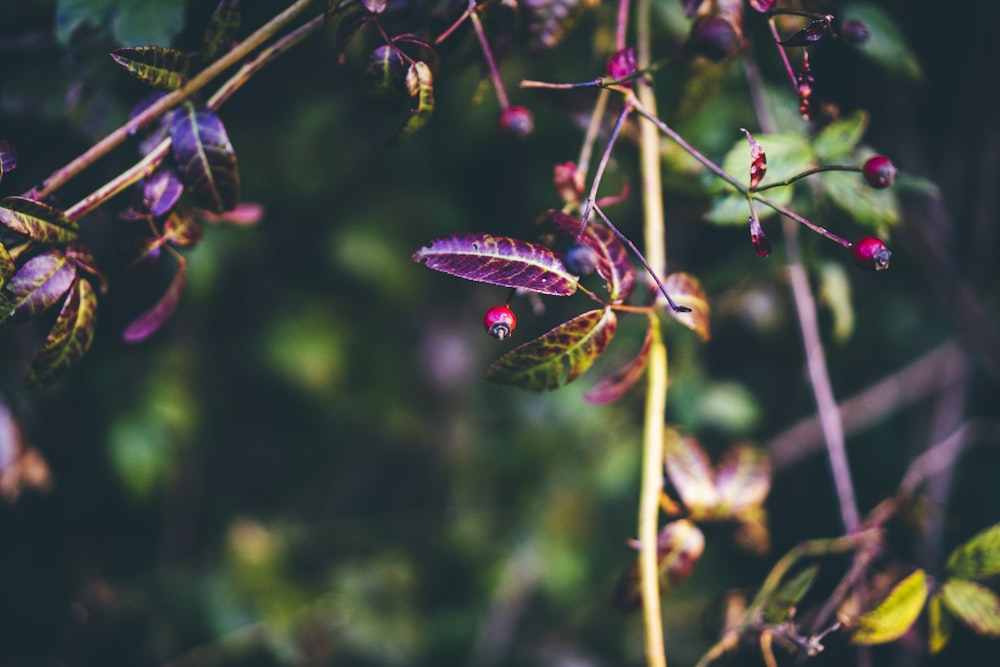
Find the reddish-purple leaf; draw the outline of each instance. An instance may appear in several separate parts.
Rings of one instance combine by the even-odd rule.
[[[830,15],[826,17],[812,21],[807,26],[784,41],[779,42],[780,45],[793,47],[806,46],[820,40],[829,32],[832,18]]]
[[[368,12],[374,15],[378,15],[385,11],[387,4],[387,0],[362,0],[362,3]]]
[[[19,325],[41,314],[57,303],[71,286],[76,274],[76,267],[68,261],[62,251],[52,248],[33,257],[24,263],[6,283],[0,293],[0,320],[10,325]]]
[[[807,50],[803,50],[803,57],[800,69],[797,74],[796,85],[799,101],[799,109],[800,113],[804,119],[808,120],[813,117],[816,107],[816,103],[813,97],[815,80],[812,73]]]
[[[711,515],[712,510],[718,505],[720,498],[715,482],[715,472],[707,454],[694,437],[683,437],[675,429],[667,429],[664,438],[664,463],[667,475],[685,506],[693,517],[702,517]]]
[[[488,369],[486,379],[496,382],[513,385],[535,391],[542,391],[554,389],[572,381],[589,368],[599,355],[606,349],[616,330],[617,320],[614,311],[608,308],[587,312],[516,348],[499,359]]]
[[[209,24],[201,40],[201,46],[198,54],[202,61],[208,63],[213,61],[230,50],[237,40],[241,20],[239,0],[220,0],[210,19]]]
[[[761,13],[766,13],[770,11],[773,7],[776,1],[777,0],[749,0],[750,7]]]
[[[155,217],[160,217],[168,213],[175,205],[185,190],[183,184],[173,169],[162,169],[155,172],[143,185],[143,206]]]
[[[643,344],[638,354],[613,374],[602,380],[585,393],[583,397],[586,402],[593,404],[606,404],[616,401],[628,391],[642,376],[645,369],[653,338],[653,325],[651,321]]]
[[[185,206],[172,211],[164,225],[163,235],[166,240],[176,246],[184,247],[196,245],[203,237],[203,229],[199,220]]]
[[[16,168],[18,156],[15,147],[3,138],[0,138],[0,178],[5,173],[12,171]]]
[[[662,528],[657,538],[657,558],[659,579],[662,591],[675,587],[688,578],[702,555],[704,547],[704,535],[697,525],[687,519],[680,519],[668,523]],[[632,611],[640,608],[642,599],[640,567],[637,559],[626,571],[616,587],[614,597],[617,604],[625,611]],[[635,548],[639,548],[640,544],[634,543]]]
[[[65,244],[73,241],[78,237],[79,227],[76,222],[68,218],[64,212],[47,204],[26,197],[10,196],[0,200],[0,224],[43,244]]]
[[[32,364],[27,380],[29,386],[39,388],[50,384],[61,376],[87,353],[92,343],[96,327],[97,296],[89,280],[77,278],[66,297],[62,308],[46,339],[43,348]]]
[[[502,237],[481,233],[458,232],[435,240],[412,255],[413,262],[425,261],[428,268],[470,280],[507,287],[520,288],[549,295],[568,296],[577,290],[577,277],[568,272],[557,255],[546,247],[507,237]]]
[[[750,155],[751,161],[749,175],[750,173],[749,188],[754,189],[760,182],[766,173],[767,168],[766,159],[766,154],[760,144],[754,139],[749,131],[742,127],[741,130],[745,135],[750,145]]]
[[[759,221],[756,217],[751,215],[748,219],[749,223],[750,236],[753,252],[760,257],[767,257],[772,251],[771,245]]]
[[[199,204],[217,213],[233,208],[239,200],[240,181],[236,156],[221,120],[214,112],[206,107],[196,107],[192,102],[186,102],[173,113],[170,130],[173,153],[182,181],[194,196]]]
[[[634,288],[636,280],[636,273],[625,246],[611,230],[598,224],[588,224],[579,240],[597,252],[598,260],[596,267],[598,274],[606,280],[611,301],[617,303],[627,300]],[[553,210],[549,212],[553,220],[565,233],[575,237],[580,230],[580,220],[558,210]]]
[[[720,502],[716,509],[717,517],[738,518],[748,509],[761,507],[771,488],[771,470],[770,461],[765,451],[745,443],[741,443],[727,449],[718,463],[715,482]]]
[[[110,53],[112,59],[132,76],[160,90],[173,91],[186,84],[191,58],[187,53],[172,48],[159,46],[142,46],[116,49]]]
[[[126,342],[133,343],[141,342],[157,331],[173,313],[181,297],[185,284],[187,263],[182,261],[166,292],[154,306],[137,317],[123,332],[123,338]]]
[[[65,254],[68,261],[84,272],[89,274],[99,280],[101,292],[104,293],[107,289],[107,279],[98,267],[96,259],[88,248],[78,241],[67,246],[65,250]]]
[[[678,321],[696,333],[702,341],[707,342],[711,337],[710,324],[710,308],[706,294],[699,280],[693,275],[682,272],[669,274],[663,282],[665,288],[679,306],[690,309],[686,311],[671,311],[672,316]]]

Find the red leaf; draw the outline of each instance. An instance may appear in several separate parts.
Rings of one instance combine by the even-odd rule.
[[[760,182],[766,173],[767,168],[766,161],[766,154],[760,144],[754,139],[749,131],[742,127],[741,130],[746,136],[750,146],[750,156],[751,160],[750,167],[750,176],[749,187],[752,191]]]
[[[749,225],[752,248],[754,253],[760,257],[767,257],[771,252],[771,245],[758,219],[754,216],[749,216]]]

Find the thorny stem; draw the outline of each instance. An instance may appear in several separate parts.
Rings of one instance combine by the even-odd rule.
[[[475,8],[476,0],[470,0],[470,10],[469,17],[472,22],[474,28],[482,49],[498,99],[499,104],[502,110],[506,111],[510,105],[506,90],[502,80],[480,18]]]
[[[211,110],[216,110],[248,81],[259,70],[324,25],[328,17],[323,14],[304,24],[263,50],[252,60],[245,63],[235,74],[225,81],[207,101],[207,105]],[[171,140],[168,136],[131,168],[123,172],[76,204],[65,211],[70,219],[77,219],[84,216],[124,190],[150,174],[169,153],[171,145]]]
[[[141,113],[105,137],[75,159],[55,172],[35,189],[25,195],[40,200],[45,198],[120,144],[136,131],[162,115],[179,103],[190,97],[227,69],[238,62],[269,39],[306,9],[314,0],[297,0],[291,6],[276,16],[250,36],[203,70],[178,89],[165,95]]]
[[[861,168],[854,165],[823,165],[800,172],[782,181],[769,183],[765,185],[761,185],[753,189],[752,192],[760,192],[777,187],[787,186],[792,184],[797,181],[814,174],[823,172],[836,171],[861,172]]]

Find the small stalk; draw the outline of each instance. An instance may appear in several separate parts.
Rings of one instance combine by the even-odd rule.
[[[589,194],[583,209],[580,226],[577,235],[577,239],[581,236],[589,220],[590,215],[596,204],[596,194],[606,168],[610,160],[611,153],[625,120],[632,111],[627,103],[620,113],[613,127],[603,154],[596,170]]]
[[[751,190],[752,192],[757,193],[770,189],[790,185],[802,179],[814,174],[825,172],[839,171],[850,172],[861,172],[862,168],[852,165],[824,165],[801,172],[782,181],[769,183],[765,185],[761,185]]]
[[[498,99],[499,105],[504,112],[510,107],[509,99],[494,58],[481,20],[475,8],[476,0],[470,0],[470,12],[469,17],[472,23],[483,52]]]

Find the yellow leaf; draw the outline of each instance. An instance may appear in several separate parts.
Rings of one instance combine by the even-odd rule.
[[[918,617],[927,597],[927,584],[925,571],[918,569],[897,584],[888,596],[874,609],[858,618],[856,632],[852,641],[857,644],[868,645],[887,643],[896,640],[906,632]]]

